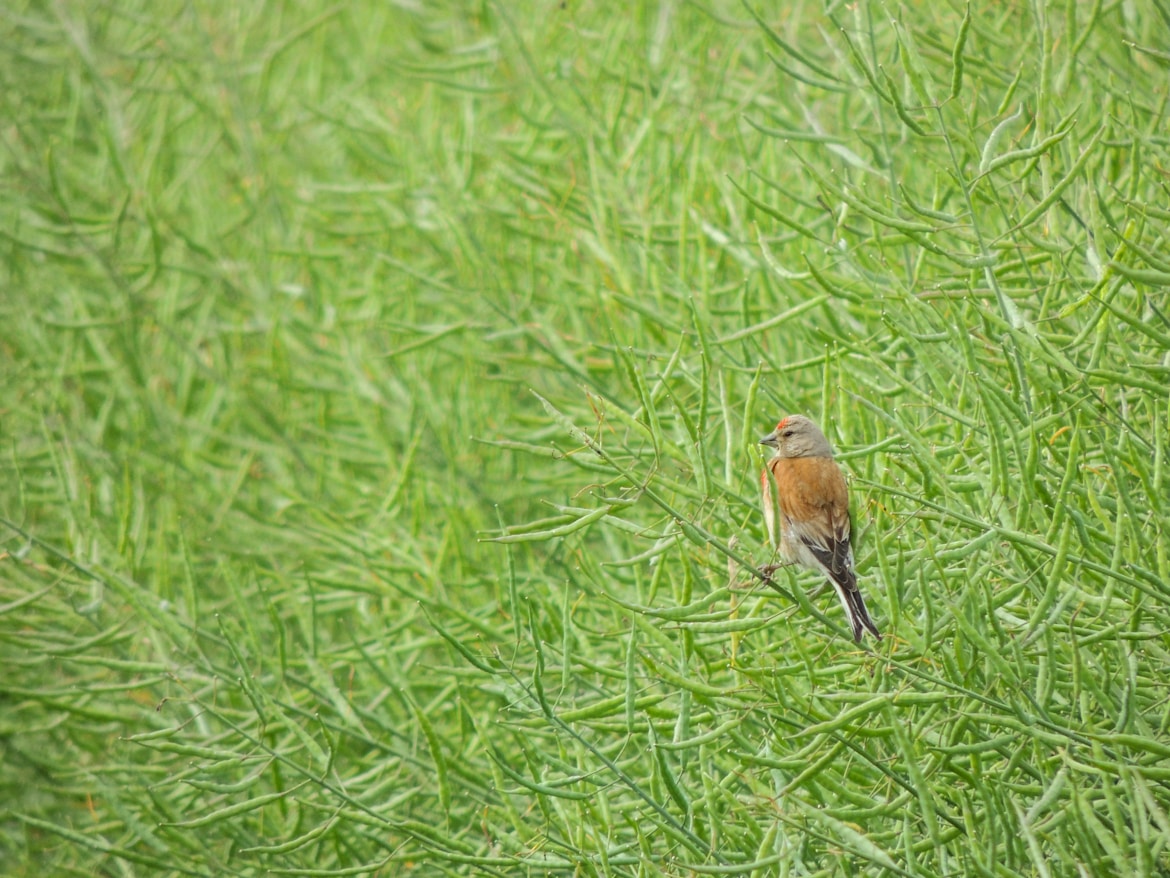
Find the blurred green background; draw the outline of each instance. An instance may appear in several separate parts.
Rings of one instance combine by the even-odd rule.
[[[1167,124],[1170,11],[1163,2],[960,4],[662,2],[148,4],[15,1],[0,18],[0,698],[0,871],[8,875],[740,875],[1071,876],[1170,875],[1170,577],[1166,454],[1170,439],[1170,141]],[[770,561],[758,508],[759,437],[789,411],[820,421],[851,478],[859,581],[885,640],[854,646],[835,600],[809,573],[782,571],[769,592],[746,569]]]

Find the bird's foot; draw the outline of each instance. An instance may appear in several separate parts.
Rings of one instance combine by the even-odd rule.
[[[758,568],[760,574],[769,580],[772,574],[783,566],[782,564],[767,564]]]
[[[781,562],[764,565],[758,568],[758,571],[766,581],[770,582],[773,573],[782,568],[789,566],[793,562]]]

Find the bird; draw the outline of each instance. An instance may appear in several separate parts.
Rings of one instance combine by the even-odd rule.
[[[881,634],[868,613],[864,599],[857,585],[851,541],[851,525],[846,481],[825,435],[815,423],[802,415],[789,415],[781,420],[772,432],[760,439],[760,444],[776,449],[761,474],[762,504],[769,540],[784,561],[823,573],[835,589],[847,616],[855,642],[860,643],[866,630],[881,641]],[[780,565],[771,565],[761,570],[768,578]]]

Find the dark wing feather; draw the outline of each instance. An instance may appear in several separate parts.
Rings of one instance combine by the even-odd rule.
[[[825,568],[834,580],[851,590],[856,588],[856,578],[850,562],[851,556],[850,534],[851,530],[848,514],[840,521],[832,521],[832,536],[826,541],[817,540],[809,535],[801,535],[801,542],[805,544],[816,558]]]

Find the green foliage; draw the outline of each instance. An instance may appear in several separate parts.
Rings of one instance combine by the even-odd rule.
[[[725,1],[714,5],[468,4],[245,5],[19,4],[0,21],[0,366],[3,370],[0,595],[0,862],[4,874],[397,874],[1069,876],[1170,874],[1170,716],[1163,677],[1170,660],[1170,397],[1166,8],[1160,3],[951,6],[784,3],[780,12]],[[770,591],[752,573],[770,560],[757,504],[758,438],[788,411],[822,422],[852,480],[859,580],[885,640],[854,646],[834,600],[809,573],[782,572]]]

